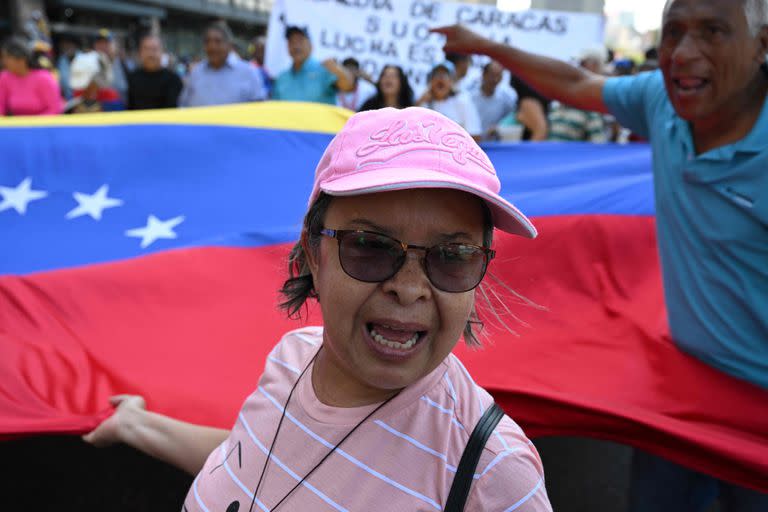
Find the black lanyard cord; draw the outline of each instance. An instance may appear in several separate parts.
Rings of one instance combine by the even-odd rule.
[[[339,446],[359,428],[362,424],[392,400],[399,395],[399,391],[380,404],[353,427],[310,471],[305,474],[293,488],[269,510],[274,511],[300,486],[304,483],[307,478],[336,451]],[[262,472],[253,495],[252,501],[248,511],[253,512],[253,507],[272,454],[274,446],[287,410],[288,405],[293,394],[299,382],[309,367],[315,360],[320,350],[318,350],[299,376],[290,391],[287,399],[273,439],[263,467]]]

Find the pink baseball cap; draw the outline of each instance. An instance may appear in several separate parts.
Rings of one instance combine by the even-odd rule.
[[[335,196],[347,196],[415,188],[444,188],[460,190],[473,194],[484,200],[490,209],[495,227],[506,232],[532,238],[537,236],[536,228],[515,206],[499,195],[501,185],[490,159],[462,127],[438,112],[419,107],[411,107],[404,109],[387,108],[361,112],[352,116],[327,147],[316,169],[314,185],[309,201],[310,207],[322,192]]]

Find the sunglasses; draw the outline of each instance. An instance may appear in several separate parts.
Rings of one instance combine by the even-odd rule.
[[[340,264],[345,273],[355,279],[365,282],[383,282],[393,277],[404,266],[408,249],[416,249],[425,251],[424,266],[427,277],[433,286],[442,291],[453,293],[465,292],[474,289],[482,281],[489,262],[495,255],[495,251],[485,247],[464,243],[443,243],[428,247],[407,244],[383,234],[361,230],[342,230],[324,229],[319,232],[338,241]]]

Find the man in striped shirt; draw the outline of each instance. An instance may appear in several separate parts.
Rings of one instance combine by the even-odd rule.
[[[580,141],[598,143],[603,143],[608,141],[607,127],[603,115],[597,112],[582,110],[560,103],[549,113],[549,139],[555,141],[575,142]],[[605,61],[605,50],[601,48],[595,48],[584,51],[579,59],[579,65],[583,68],[598,75],[603,74],[603,65]]]
[[[603,143],[608,141],[605,123],[601,114],[577,109],[564,105],[559,105],[550,112],[549,119],[549,140],[557,141],[574,142],[580,141],[598,143]]]

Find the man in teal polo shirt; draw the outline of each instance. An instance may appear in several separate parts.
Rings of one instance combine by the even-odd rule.
[[[481,53],[498,61],[545,96],[580,109],[614,114],[620,123],[650,140],[652,144],[658,241],[670,327],[675,342],[683,350],[722,371],[768,390],[768,64],[768,0],[670,0],[664,9],[661,41],[659,49],[660,71],[630,77],[606,78],[561,62],[495,43],[459,26],[434,29],[448,37],[444,51]],[[724,511],[768,511],[768,495],[722,482],[639,451],[635,453],[630,511],[703,511],[718,495]]]
[[[272,94],[272,99],[279,100],[327,103],[335,105],[337,92],[348,92],[353,90],[355,86],[353,77],[333,59],[327,59],[321,62],[311,57],[312,46],[306,29],[295,26],[290,26],[286,29],[285,36],[288,44],[288,48],[292,61],[292,66],[278,75],[274,83]]]

